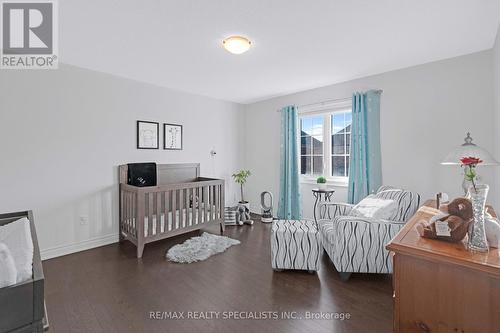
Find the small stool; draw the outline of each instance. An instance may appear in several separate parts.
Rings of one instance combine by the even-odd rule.
[[[321,237],[316,222],[309,220],[277,220],[273,222],[271,233],[271,244],[272,268],[277,271],[285,269],[302,270],[306,270],[310,272],[318,271],[320,266],[320,255],[322,251]]]

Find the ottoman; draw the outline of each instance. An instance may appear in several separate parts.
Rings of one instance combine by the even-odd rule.
[[[271,233],[271,245],[272,267],[275,270],[291,269],[298,270],[305,270],[312,272],[319,270],[319,265],[320,255],[322,251],[321,237],[315,221],[307,220],[277,220],[273,222]]]

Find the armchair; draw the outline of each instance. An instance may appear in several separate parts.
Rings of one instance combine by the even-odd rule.
[[[384,246],[397,234],[416,211],[420,204],[420,194],[387,186],[382,186],[373,196],[377,198],[395,200],[397,208],[389,219],[380,219],[350,215],[354,205],[341,203],[323,203],[319,208],[319,214],[318,227],[320,231],[324,248],[340,275],[342,280],[347,281],[353,272],[368,273],[392,273],[392,261],[389,253]]]

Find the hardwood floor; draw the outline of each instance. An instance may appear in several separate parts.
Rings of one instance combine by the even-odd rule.
[[[192,233],[147,245],[142,260],[135,259],[135,247],[129,243],[115,244],[45,261],[43,265],[46,278],[46,299],[51,332],[240,332],[356,332],[387,333],[392,331],[392,296],[391,279],[390,275],[354,274],[348,282],[341,282],[327,255],[323,254],[320,272],[316,274],[295,271],[273,272],[270,263],[270,225],[256,221],[253,226],[227,227],[225,235],[241,240],[241,244],[201,262],[192,264],[177,264],[166,261],[164,256],[167,249],[197,234]],[[220,311],[219,319],[196,319],[150,319],[150,312],[184,312],[185,318],[189,312]],[[222,319],[232,311],[242,312],[242,316],[264,316],[260,312],[275,311],[279,317],[285,312],[301,319]],[[350,314],[349,320],[304,319],[307,311],[328,313],[337,312]],[[210,232],[217,233],[216,228],[210,228]]]

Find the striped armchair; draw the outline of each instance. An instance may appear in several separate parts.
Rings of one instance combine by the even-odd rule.
[[[420,194],[388,186],[381,186],[374,196],[378,198],[396,200],[398,207],[391,218],[386,220],[353,216],[348,216],[354,205],[339,203],[324,203],[320,205],[318,225],[321,234],[323,246],[340,275],[342,280],[347,281],[353,272],[370,273],[392,273],[392,261],[385,246],[402,228],[417,210],[420,204]]]

